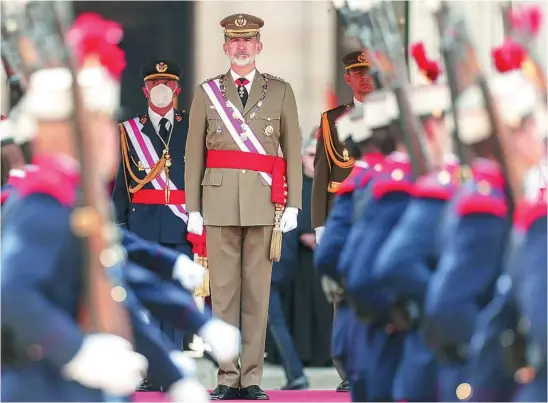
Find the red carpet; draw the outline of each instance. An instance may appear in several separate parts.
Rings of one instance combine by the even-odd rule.
[[[272,390],[270,391],[266,391],[270,398],[270,402],[350,402],[350,393],[345,393],[337,392],[329,390],[314,390],[288,391]],[[136,392],[132,401],[137,402],[165,402],[169,401],[163,393],[159,392]],[[244,402],[241,400],[234,400],[234,402]]]

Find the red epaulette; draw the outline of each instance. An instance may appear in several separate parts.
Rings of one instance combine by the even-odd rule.
[[[457,179],[459,166],[455,164],[447,164],[444,168],[427,174],[419,178],[416,182],[414,189],[414,197],[419,198],[434,199],[446,201],[450,199],[459,183]]]
[[[548,215],[548,203],[544,200],[539,202],[523,201],[518,204],[514,218],[514,226],[520,230],[524,232],[528,231],[532,224],[537,220]]]
[[[44,194],[52,197],[65,206],[73,206],[76,201],[77,187],[79,183],[79,176],[77,173],[68,171],[52,160],[47,160],[43,158],[36,162],[39,167],[36,171],[31,171],[26,173],[25,178],[18,182],[14,187],[22,198],[32,194]]]
[[[483,160],[472,163],[473,188],[470,192],[464,195],[457,203],[456,208],[458,213],[462,216],[472,214],[487,214],[504,217],[508,214],[508,208],[504,194],[505,179],[499,166],[491,161]]]
[[[375,180],[373,184],[373,194],[376,199],[379,199],[390,193],[402,193],[413,194],[414,184],[412,180],[411,164],[407,161],[390,161],[383,169],[382,171]]]
[[[1,199],[0,201],[0,205],[3,205],[7,199],[8,199],[11,194],[11,190],[3,190],[0,195]]]
[[[337,195],[342,195],[354,192],[355,189],[358,184],[359,176],[364,173],[367,169],[367,168],[357,164],[360,161],[357,161],[352,170],[349,176],[342,182],[337,191]]]

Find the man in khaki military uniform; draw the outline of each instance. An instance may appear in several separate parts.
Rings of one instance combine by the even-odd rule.
[[[186,205],[189,212],[188,231],[200,235],[205,223],[213,310],[219,318],[242,329],[241,366],[236,362],[219,362],[218,385],[211,395],[212,400],[245,399],[267,401],[268,397],[259,386],[262,376],[272,263],[270,259],[271,243],[275,215],[279,221],[279,230],[286,232],[296,228],[298,211],[301,207],[302,173],[300,154],[300,130],[294,93],[289,83],[256,70],[255,57],[263,50],[259,30],[264,24],[261,19],[247,14],[234,14],[221,21],[225,38],[223,49],[230,61],[230,68],[226,73],[202,83],[196,90],[191,108],[186,153],[185,185],[186,189]],[[287,180],[287,188],[284,188],[284,174]],[[286,197],[285,211],[281,212]]]
[[[354,105],[361,106],[366,96],[375,89],[373,82],[368,74],[369,64],[364,52],[360,50],[346,54],[341,60],[345,68],[345,81],[352,89],[354,97],[351,103],[341,105],[322,113],[321,123],[318,135],[312,191],[312,225],[316,234],[316,241],[319,245],[325,222],[335,195],[340,185],[349,175],[354,165],[354,160],[348,147],[341,143],[338,138],[336,120]],[[349,386],[343,371],[336,358],[336,351],[333,360],[338,372],[343,380],[336,390],[340,391],[349,391]],[[330,284],[325,284],[326,279],[322,279],[322,286],[328,298],[332,300]]]

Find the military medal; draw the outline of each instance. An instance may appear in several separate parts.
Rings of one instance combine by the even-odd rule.
[[[343,149],[343,160],[345,161],[349,161],[349,154],[347,149]]]
[[[144,171],[145,169],[142,162],[140,161],[139,160],[138,167],[139,171]]]
[[[274,127],[270,124],[265,127],[264,134],[267,136],[271,136],[274,132]]]
[[[243,141],[247,141],[248,138],[246,134],[244,133],[240,136],[242,140]]]

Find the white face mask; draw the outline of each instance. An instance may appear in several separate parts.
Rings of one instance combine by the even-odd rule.
[[[172,91],[169,87],[164,84],[160,84],[153,87],[149,92],[149,99],[153,105],[159,108],[163,108],[168,106],[173,100],[173,95],[174,91]]]

